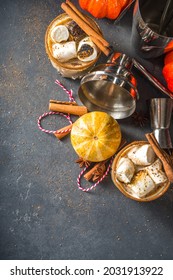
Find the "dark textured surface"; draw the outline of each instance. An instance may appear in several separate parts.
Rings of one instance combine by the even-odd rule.
[[[171,187],[161,199],[148,203],[139,203],[128,199],[115,188],[109,176],[91,193],[84,193],[78,190],[76,179],[80,171],[79,166],[74,163],[77,157],[71,146],[69,136],[60,142],[54,137],[41,132],[37,126],[37,119],[43,112],[48,111],[48,105],[49,99],[56,99],[67,100],[65,93],[54,82],[57,78],[69,89],[73,89],[75,98],[78,102],[77,92],[80,80],[75,81],[61,77],[51,65],[45,53],[44,37],[47,26],[56,16],[62,12],[60,5],[62,1],[44,0],[0,0],[0,46],[1,128],[0,173],[1,179],[0,202],[0,259],[173,259],[173,192]],[[130,41],[132,14],[132,8],[117,24],[107,19],[97,20],[107,40],[113,45],[116,50],[135,56]],[[164,97],[135,69],[140,97],[137,106],[137,110],[147,114],[146,100],[151,97]],[[119,121],[124,137],[129,141],[145,139],[144,133],[151,132],[149,120],[143,128],[137,127],[131,117],[127,119]],[[147,67],[154,75],[164,82],[161,76],[162,58],[142,62]],[[56,129],[67,125],[67,121],[60,117],[52,117],[44,120],[43,124],[45,128]],[[99,60],[105,62],[106,58],[102,56]],[[90,186],[90,184],[83,181],[83,185]],[[173,126],[171,125],[171,133],[173,136]]]

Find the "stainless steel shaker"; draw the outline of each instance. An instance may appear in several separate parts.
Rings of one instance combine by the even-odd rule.
[[[104,111],[111,115],[116,119],[121,119],[125,118],[129,116],[135,111],[136,107],[136,100],[138,97],[138,92],[136,86],[136,80],[131,71],[133,64],[132,59],[127,56],[127,55],[119,53],[113,53],[110,57],[107,63],[96,66],[91,72],[82,78],[78,92],[79,97],[83,104],[87,107],[89,111]]]
[[[153,98],[149,100],[150,106],[150,115],[151,127],[153,130],[154,135],[161,147],[161,148],[165,149],[169,149],[173,148],[173,147],[169,130],[170,125],[172,116],[173,106],[173,100],[169,98]]]
[[[145,58],[150,58],[157,57],[173,49],[173,0],[162,0],[158,1],[152,0],[136,0],[133,13],[132,33],[131,38],[131,43],[135,49],[136,53],[141,56]]]
[[[153,76],[138,62],[135,59],[131,58],[124,54],[114,52],[110,57],[107,62],[107,63],[96,66],[90,73],[86,75],[81,79],[80,86],[78,90],[78,94],[81,101],[88,109],[90,111],[104,111],[108,113],[117,119],[121,119],[125,118],[129,116],[135,111],[136,107],[136,102],[138,98],[137,83],[135,78],[131,71],[132,67],[134,66],[156,87],[161,91],[172,99],[173,99],[173,93],[166,88]]]

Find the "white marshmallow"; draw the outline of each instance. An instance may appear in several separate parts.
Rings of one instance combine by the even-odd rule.
[[[156,186],[154,182],[145,170],[142,170],[140,171],[134,175],[134,176],[131,183],[127,185],[134,194],[138,197],[143,197],[150,193],[152,191],[156,188]]]
[[[162,163],[160,159],[158,157],[151,165],[146,167],[147,170],[153,170],[151,169],[156,170],[162,170]]]
[[[128,153],[128,157],[132,160],[134,164],[138,165],[142,165],[145,166],[149,165],[153,163],[155,159],[155,154],[150,144],[144,144],[144,145],[137,147],[132,148]]]
[[[66,26],[62,25],[59,25],[55,27],[51,30],[50,35],[51,39],[55,42],[58,42],[59,43],[63,41],[67,41],[69,37],[69,32]]]
[[[125,183],[129,183],[131,180],[134,174],[135,170],[134,164],[133,163],[130,159],[126,157],[127,158],[123,157],[125,158],[121,158],[117,167],[116,172],[116,176],[118,180]]]
[[[77,53],[78,59],[84,62],[86,62],[94,60],[97,56],[97,48],[95,44],[93,43],[89,37],[86,37],[80,41],[78,46]],[[90,53],[89,55],[89,51],[87,55],[87,45],[92,51],[91,55]],[[84,50],[81,49],[84,48]]]
[[[61,44],[57,43],[52,46],[52,51],[53,57],[57,59],[57,60],[61,62],[65,62],[71,59],[76,57],[77,56],[76,47],[76,43],[73,41],[69,41],[71,42],[67,42],[63,44]]]
[[[153,164],[147,167],[146,166],[146,170],[148,174],[152,179],[155,183],[157,187],[158,186],[166,182],[167,180],[166,174],[161,170],[162,168],[162,164],[160,160],[161,159],[157,159]]]

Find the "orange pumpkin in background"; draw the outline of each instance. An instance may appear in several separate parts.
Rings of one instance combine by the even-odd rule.
[[[79,4],[81,8],[87,11],[96,18],[101,18],[116,19],[124,8],[126,8],[128,4],[129,4],[133,1],[131,0],[79,0]]]
[[[163,75],[167,84],[168,89],[172,92],[173,92],[173,51],[169,51],[171,52],[166,53],[164,57],[164,66],[162,72]]]
[[[165,65],[171,63],[173,63],[173,51],[171,51],[167,53],[164,58],[164,63]]]

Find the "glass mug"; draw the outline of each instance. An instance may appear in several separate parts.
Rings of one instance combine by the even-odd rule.
[[[161,0],[156,2],[155,0],[136,0],[134,7],[133,16],[132,31],[131,38],[131,42],[137,54],[144,58],[150,58],[157,57],[173,49],[173,0]]]

